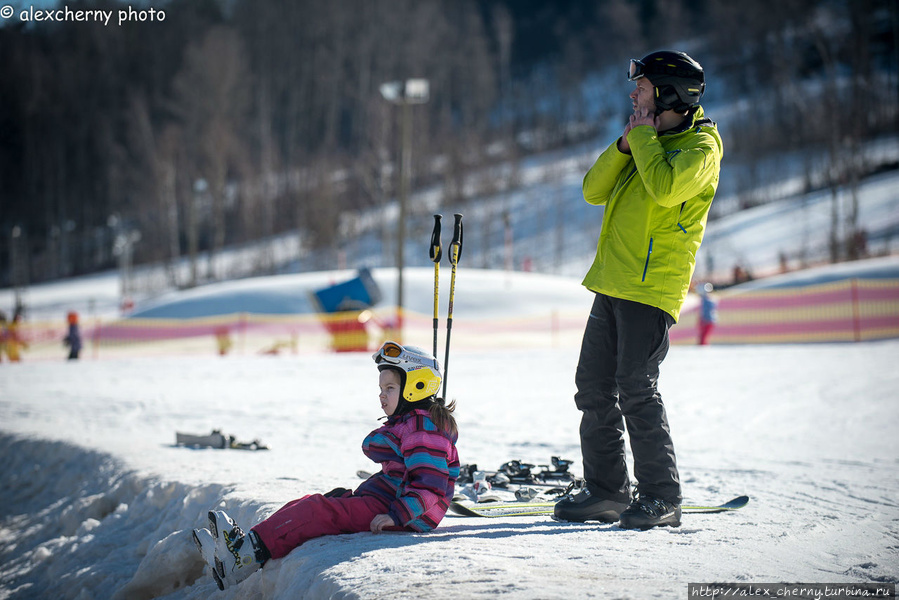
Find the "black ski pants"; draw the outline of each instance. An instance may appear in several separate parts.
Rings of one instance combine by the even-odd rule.
[[[639,493],[654,496],[676,504],[681,503],[681,491],[674,450],[666,413],[657,386],[660,365],[669,349],[668,330],[675,320],[658,308],[597,293],[585,330],[576,375],[575,404],[582,413],[580,432],[585,480],[592,495],[624,503],[630,502],[630,484],[625,457],[624,432],[626,426],[634,462],[634,473]]]

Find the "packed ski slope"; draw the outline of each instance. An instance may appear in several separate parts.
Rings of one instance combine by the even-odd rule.
[[[896,402],[898,341],[867,344],[748,347],[673,347],[663,367],[661,384],[671,421],[687,501],[715,503],[746,492],[751,504],[734,514],[685,516],[682,528],[635,532],[598,524],[560,524],[543,517],[480,519],[450,516],[430,534],[358,534],[314,540],[273,562],[235,589],[220,593],[204,571],[189,536],[210,507],[225,507],[247,528],[296,496],[359,483],[355,471],[374,467],[360,452],[361,438],[379,424],[376,372],[368,355],[247,356],[100,360],[75,363],[41,361],[0,367],[0,598],[236,599],[277,598],[685,598],[688,582],[898,582],[899,578],[899,406]],[[449,394],[458,400],[461,460],[491,469],[512,458],[545,464],[553,454],[579,461],[578,414],[572,402],[576,344],[532,351],[469,349],[452,354]],[[217,427],[243,440],[262,439],[270,451],[198,450],[174,447],[175,431],[205,433]],[[462,271],[455,292],[470,308],[456,311],[456,320],[473,319],[496,291],[487,285],[468,286]],[[556,289],[571,302],[571,281],[560,281]],[[452,341],[466,347],[462,328]],[[537,310],[522,298],[520,310]],[[582,292],[585,319],[590,298]],[[47,303],[65,301],[47,294]]]

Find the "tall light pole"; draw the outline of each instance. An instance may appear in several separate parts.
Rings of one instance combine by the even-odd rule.
[[[24,240],[24,232],[20,226],[16,225],[11,229],[10,244],[10,284],[12,285],[14,293],[14,310],[17,312],[21,310],[23,305],[23,288],[27,283],[29,266],[26,261],[28,255],[26,247],[24,252],[22,246]]]
[[[132,287],[133,253],[133,246],[141,240],[141,233],[135,229],[129,229],[117,215],[113,214],[108,219],[107,224],[113,229],[115,236],[113,246],[113,255],[117,257],[120,274],[121,300],[121,309],[128,312],[134,301],[131,297]]]
[[[403,284],[405,226],[409,184],[411,173],[411,152],[412,138],[411,105],[426,103],[429,99],[429,81],[425,79],[408,79],[404,81],[395,81],[380,85],[380,92],[387,101],[400,106],[402,110],[401,121],[401,128],[402,148],[399,199],[399,213],[397,237],[397,257],[396,261],[398,273],[397,282],[397,331],[398,341],[402,342],[404,289]]]

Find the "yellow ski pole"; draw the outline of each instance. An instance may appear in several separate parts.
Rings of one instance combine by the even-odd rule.
[[[433,356],[437,358],[439,312],[439,296],[438,292],[439,286],[439,263],[442,257],[441,236],[441,221],[442,215],[434,215],[434,224],[430,246],[430,257],[434,264],[434,299],[433,322]]]
[[[449,354],[453,315],[456,271],[457,265],[461,255],[463,240],[462,214],[456,213],[454,216],[455,220],[453,238],[450,248],[451,278],[451,283],[448,310],[447,325],[446,348],[445,355],[443,379],[443,396],[444,400],[448,400],[446,393],[447,387]]]

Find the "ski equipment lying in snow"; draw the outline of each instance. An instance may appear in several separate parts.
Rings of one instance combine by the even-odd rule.
[[[564,486],[569,482],[581,480],[568,471],[573,461],[553,456],[550,465],[537,465],[523,462],[519,460],[512,460],[505,463],[496,471],[484,471],[479,469],[477,464],[463,465],[460,469],[460,475],[456,483],[471,483],[478,477],[484,478],[494,487],[505,488],[512,484]]]
[[[476,503],[478,504],[454,502],[450,503],[450,511],[462,516],[495,518],[500,517],[527,516],[552,515],[556,501],[544,502]],[[749,497],[744,495],[734,498],[727,502],[717,505],[698,505],[686,504],[681,506],[681,510],[686,513],[703,514],[709,514],[734,511],[746,506],[749,501]]]
[[[460,466],[460,474],[456,481],[456,494],[454,499],[458,501],[468,500],[482,502],[557,500],[566,495],[577,492],[585,483],[583,479],[576,477],[568,470],[573,461],[563,459],[553,456],[550,465],[537,465],[515,460],[506,462],[496,471],[481,471],[476,464],[468,464]],[[364,470],[360,470],[355,473],[359,478],[364,479],[371,477],[372,473]]]
[[[549,465],[537,465],[515,460],[505,462],[497,471],[481,471],[476,464],[462,465],[456,484],[456,493],[449,510],[461,516],[493,517],[553,515],[555,503],[582,489],[586,484],[585,480],[572,474],[569,469],[573,461],[553,456]],[[749,496],[742,495],[720,505],[705,505],[689,504],[681,506],[682,512],[695,514],[728,512],[740,509],[749,502]],[[357,476],[365,480],[372,475],[366,471],[357,471]]]
[[[176,446],[205,447],[220,449],[261,450],[267,450],[268,446],[263,445],[258,439],[251,442],[239,442],[232,436],[226,436],[219,430],[213,430],[210,434],[202,435],[176,432]]]

